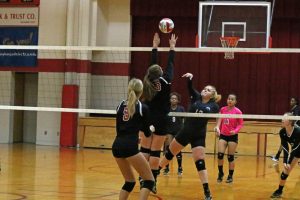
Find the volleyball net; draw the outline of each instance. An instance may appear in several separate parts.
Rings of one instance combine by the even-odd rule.
[[[0,72],[0,110],[16,110],[31,111],[83,113],[82,116],[89,116],[90,113],[97,114],[108,114],[112,115],[116,113],[115,109],[121,100],[126,99],[127,95],[127,85],[131,76],[130,65],[135,52],[135,59],[139,59],[139,54],[150,54],[152,47],[104,47],[82,46],[30,46],[0,45],[0,53],[2,70]],[[286,54],[297,55],[300,53],[300,49],[293,48],[230,48],[232,52],[244,54]],[[208,47],[206,48],[176,48],[176,53],[183,57],[189,53],[193,54],[210,53],[224,53],[229,49],[216,47],[217,48]],[[228,115],[225,117],[232,118],[278,120],[282,119],[283,115],[257,115],[244,115],[240,116]],[[199,117],[219,118],[223,116],[219,114],[171,113],[172,116]],[[34,66],[26,66],[27,58],[34,59],[35,55],[36,62]],[[19,60],[19,66],[14,66],[9,63],[15,60]],[[158,52],[168,52],[170,48],[159,48]],[[145,69],[148,67],[148,61],[143,61]],[[299,120],[299,117],[289,117],[290,119]],[[25,64],[22,66],[22,58]]]

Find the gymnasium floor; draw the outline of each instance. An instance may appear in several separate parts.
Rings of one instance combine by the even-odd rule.
[[[111,200],[118,199],[118,192],[123,183],[123,179],[111,154],[110,150],[88,149],[77,149],[61,148],[50,146],[40,146],[29,144],[0,144],[1,169],[0,180],[0,200],[14,200],[27,199],[52,200],[92,199]],[[217,183],[217,159],[212,155],[208,155],[206,163],[208,170],[211,189],[214,199],[225,200],[239,200],[250,199],[259,200],[268,199],[272,192],[277,188],[279,176],[279,171],[282,167],[281,163],[274,166],[272,161],[268,158],[251,156],[237,156],[236,161],[236,167],[233,184]],[[190,154],[183,154],[183,163],[184,173],[182,178],[178,178],[176,173],[177,163],[174,161],[171,165],[171,172],[169,176],[160,175],[158,179],[158,195],[153,195],[148,199],[155,200],[190,200],[203,199],[202,187],[197,176],[196,170]],[[288,180],[284,192],[284,199],[295,200],[300,198],[300,166],[296,166]],[[129,199],[138,199],[138,184]],[[227,172],[227,162],[226,160],[224,168]]]

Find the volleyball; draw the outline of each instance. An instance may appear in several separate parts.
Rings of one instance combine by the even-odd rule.
[[[160,31],[164,33],[168,33],[172,32],[172,31],[174,28],[174,23],[171,19],[167,18],[163,18],[159,23],[159,27]]]

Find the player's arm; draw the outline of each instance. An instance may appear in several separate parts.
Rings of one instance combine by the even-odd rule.
[[[143,126],[142,131],[143,131],[145,136],[147,137],[151,136],[150,125],[151,127],[150,120],[150,114],[148,106],[144,104],[142,104],[142,108],[143,120]]]
[[[160,38],[158,34],[159,33],[155,33],[153,39],[153,48],[151,54],[151,61],[150,66],[154,64],[157,64],[158,63],[157,59],[158,55],[158,51],[157,49],[160,43]]]
[[[283,163],[287,163],[286,164],[288,163],[289,149],[288,143],[283,137],[283,133],[282,135],[281,130],[280,132],[281,143],[283,150],[283,155],[284,155],[283,159]]]
[[[238,133],[243,126],[243,119],[242,118],[239,118],[235,119],[237,123],[236,122],[237,125],[235,129],[234,128],[234,133]],[[242,114],[242,112],[240,112],[237,114]]]
[[[168,58],[167,67],[164,74],[163,73],[163,77],[168,81],[171,81],[172,80],[174,75],[173,74],[174,62],[175,52],[175,48],[178,37],[175,36],[175,34],[172,34],[170,40],[169,39],[170,49]]]
[[[189,93],[191,100],[192,104],[193,103],[200,98],[201,94],[196,90],[194,89],[192,81],[193,77],[193,74],[189,73],[187,73],[181,76],[184,77],[188,78],[188,82],[187,85]]]

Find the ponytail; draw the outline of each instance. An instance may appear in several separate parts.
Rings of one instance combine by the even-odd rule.
[[[137,100],[138,100],[136,95],[134,91],[132,90],[130,90],[128,94],[128,101],[127,105],[129,118],[130,118],[135,114],[136,108],[136,104]]]
[[[136,106],[137,102],[139,99],[143,91],[143,84],[141,80],[139,79],[134,78],[132,79],[131,79],[128,85],[128,93],[127,106],[129,118],[133,117],[136,111]]]
[[[143,81],[144,87],[143,95],[146,100],[151,101],[156,94],[157,92],[154,87],[153,82],[154,81],[158,79],[158,78],[162,76],[162,71],[160,66],[156,64],[155,64],[151,66],[150,66],[147,71]]]
[[[219,94],[218,94],[216,89],[215,86],[209,85],[207,85],[213,88],[213,92],[214,92],[212,97],[211,98],[214,102],[218,103],[222,98],[223,97]]]
[[[151,101],[156,94],[157,92],[154,88],[152,83],[149,79],[147,75],[144,78],[144,83],[143,81],[144,86],[143,93],[144,98],[148,101]]]

